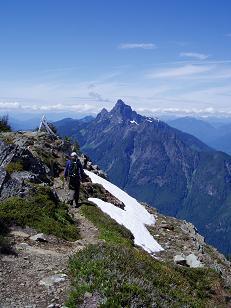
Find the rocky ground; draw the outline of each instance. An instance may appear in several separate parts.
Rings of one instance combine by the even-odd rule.
[[[46,236],[46,241],[37,241],[30,238],[36,234],[36,231],[29,228],[24,229],[17,227],[12,228],[10,235],[10,239],[13,245],[15,251],[15,255],[0,255],[0,308],[21,307],[61,307],[64,305],[70,284],[68,276],[68,260],[74,253],[84,248],[89,244],[94,244],[98,242],[98,230],[84,217],[80,213],[79,209],[70,208],[70,212],[79,228],[80,239],[73,243],[61,240],[53,236]],[[45,183],[45,185],[53,186],[53,191],[63,203],[68,201],[68,191],[67,184],[63,178],[63,171],[64,165],[69,153],[73,150],[70,143],[43,133],[31,132],[18,132],[16,133],[6,133],[0,134],[0,200],[14,195],[26,197],[33,187],[30,183]],[[124,204],[115,198],[101,187],[92,184],[87,180],[82,186],[81,195],[81,199],[86,201],[89,195],[96,197],[100,195],[105,201],[112,202],[117,206],[123,208]],[[80,155],[81,162],[85,168],[101,176],[106,177],[106,175],[84,155]],[[87,296],[83,306],[92,306],[97,295],[91,298]]]
[[[172,217],[162,215],[153,208],[147,207],[148,210],[153,213],[156,219],[156,224],[149,228],[150,232],[164,249],[164,250],[156,254],[157,258],[164,261],[173,262],[181,266],[194,267],[205,267],[213,269],[222,275],[227,287],[231,288],[231,263],[220,253],[213,247],[206,243],[204,237],[200,235],[194,225],[186,221],[182,221]]]
[[[74,253],[84,248],[89,244],[94,244],[98,242],[98,230],[85,218],[80,214],[78,209],[70,209],[70,212],[78,224],[80,233],[81,239],[73,243],[58,239],[53,236],[45,236],[46,242],[33,240],[30,238],[35,234],[35,230],[29,229],[13,228],[10,235],[12,240],[15,244],[15,250],[18,255],[5,255],[0,257],[0,308],[11,308],[15,307],[19,308],[28,307],[34,308],[57,307],[63,307],[64,305],[70,284],[68,276],[68,260]]]
[[[101,242],[98,238],[99,234],[97,228],[83,216],[80,213],[80,209],[71,208],[70,213],[78,225],[81,239],[73,243],[61,240],[53,236],[48,236],[42,237],[41,241],[36,240],[36,234],[35,230],[28,228],[24,229],[17,227],[13,227],[10,235],[14,245],[17,255],[9,255],[1,256],[0,261],[0,308],[10,308],[14,307],[21,308],[29,308],[64,307],[66,298],[70,288],[70,280],[68,276],[68,260],[74,253],[84,248],[89,244],[93,244]],[[212,268],[221,273],[224,278],[227,287],[230,287],[231,283],[230,279],[231,275],[230,263],[216,250],[205,243],[203,237],[199,235],[195,228],[192,224],[169,217],[158,214],[155,210],[148,208],[156,216],[156,225],[150,228],[150,230],[154,236],[165,249],[163,252],[158,253],[155,257],[161,260],[178,264],[178,266],[189,266],[194,267],[196,261],[196,267],[207,267]],[[86,294],[84,302],[81,307],[93,308],[97,306],[97,301],[98,294]],[[187,265],[186,258],[186,257],[194,254],[193,263]]]

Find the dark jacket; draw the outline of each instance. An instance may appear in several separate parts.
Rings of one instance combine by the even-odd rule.
[[[72,170],[71,170],[74,162],[75,164],[76,162],[77,166],[78,174],[75,176],[82,180],[85,176],[83,168],[81,163],[79,159],[78,159],[75,161],[69,160],[67,161],[64,173],[64,177],[72,176]]]

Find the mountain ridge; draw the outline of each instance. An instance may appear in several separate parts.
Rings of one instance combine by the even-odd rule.
[[[227,154],[231,154],[231,147],[230,143],[231,133],[231,127],[230,123],[222,124],[218,125],[212,124],[204,120],[190,117],[185,117],[172,120],[167,122],[169,125],[192,135],[198,138],[211,147],[219,151],[227,152]]]
[[[231,195],[231,157],[227,154],[214,150],[196,138],[171,127],[160,120],[139,115],[123,102],[119,101],[113,109],[98,115],[96,119],[85,125],[77,124],[76,129],[72,126],[72,132],[68,131],[68,125],[65,125],[65,134],[77,139],[83,151],[87,153],[109,176],[113,183],[124,189],[135,197],[156,207],[163,213],[192,221],[207,239],[211,243],[226,253],[231,253],[231,236],[228,219],[223,216],[231,217],[231,209],[228,201]],[[62,127],[57,127],[59,132],[63,134]]]
[[[2,255],[1,227],[0,223],[0,255],[1,267],[0,296],[1,305],[21,307],[35,305],[46,307],[50,305],[76,307],[116,303],[121,306],[125,304],[129,306],[143,305],[174,306],[215,306],[226,307],[230,300],[231,275],[229,262],[215,249],[205,243],[204,239],[191,223],[159,214],[155,209],[143,204],[139,206],[143,213],[148,213],[147,218],[152,217],[150,226],[146,226],[151,235],[164,249],[156,251],[154,257],[143,249],[139,242],[135,246],[134,237],[130,231],[124,227],[120,219],[124,210],[124,203],[133,202],[126,211],[135,210],[137,201],[130,197],[122,200],[121,195],[128,196],[105,179],[103,172],[84,155],[80,153],[80,159],[90,177],[81,186],[80,197],[81,207],[77,209],[67,208],[67,189],[63,182],[63,172],[66,154],[72,151],[72,144],[68,141],[44,133],[30,132],[0,134],[0,144],[5,150],[0,153],[1,168],[0,173],[5,179],[1,184],[0,220],[8,221],[14,219],[8,234],[4,234],[10,241],[18,255]],[[110,211],[106,214],[100,204],[105,205],[105,210],[113,208],[114,213],[121,213],[113,218]],[[66,228],[61,233],[53,227],[59,224]],[[33,165],[26,164],[28,157],[33,161]],[[43,229],[44,234],[37,234],[47,223],[47,228]],[[142,231],[135,234],[141,240]],[[133,218],[126,226],[133,225]],[[133,217],[126,215],[126,221]],[[53,215],[51,208],[58,212]],[[72,238],[64,238],[68,233]],[[136,220],[140,218],[136,213]]]

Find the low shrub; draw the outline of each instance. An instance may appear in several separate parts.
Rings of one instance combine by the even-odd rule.
[[[221,307],[226,307],[223,296],[220,298],[219,288],[221,288],[221,280],[218,274],[211,270],[207,269],[192,269],[177,267],[173,265],[156,260],[146,253],[140,250],[122,245],[117,245],[106,243],[101,245],[92,245],[77,254],[70,262],[70,272],[72,276],[72,281],[73,291],[71,292],[67,306],[71,308],[78,307],[83,303],[85,293],[98,294],[101,299],[100,307],[210,307],[218,305]]]
[[[23,226],[21,227],[28,226],[34,228],[39,231],[48,234],[52,234],[64,239],[73,241],[79,238],[79,235],[77,227],[72,219],[69,215],[67,206],[62,203],[58,202],[55,198],[52,192],[49,188],[41,187],[37,187],[35,192],[30,196],[26,198],[16,197],[12,197],[0,203],[0,218],[4,220],[7,225],[13,224]]]
[[[9,119],[7,115],[5,115],[1,117],[0,120],[0,132],[9,132],[11,131],[11,127],[9,123]]]
[[[82,206],[81,207],[81,213],[97,227],[99,231],[100,235],[99,234],[100,239],[102,239],[110,243],[121,244],[125,244],[129,246],[133,246],[133,240],[134,238],[131,232],[123,226],[119,224],[108,215],[104,213],[98,208],[95,206],[84,205]]]
[[[17,162],[11,162],[7,165],[5,169],[8,173],[19,172],[24,170],[23,164],[19,161],[15,161]]]

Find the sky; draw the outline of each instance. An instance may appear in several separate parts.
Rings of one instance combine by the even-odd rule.
[[[117,100],[121,99],[140,113],[157,116],[171,114],[182,116],[188,115],[201,116],[231,116],[231,0],[225,0],[83,0],[0,0],[0,112],[12,114],[55,114],[61,118],[68,115],[74,118],[84,115],[97,113],[104,107],[110,110]]]

